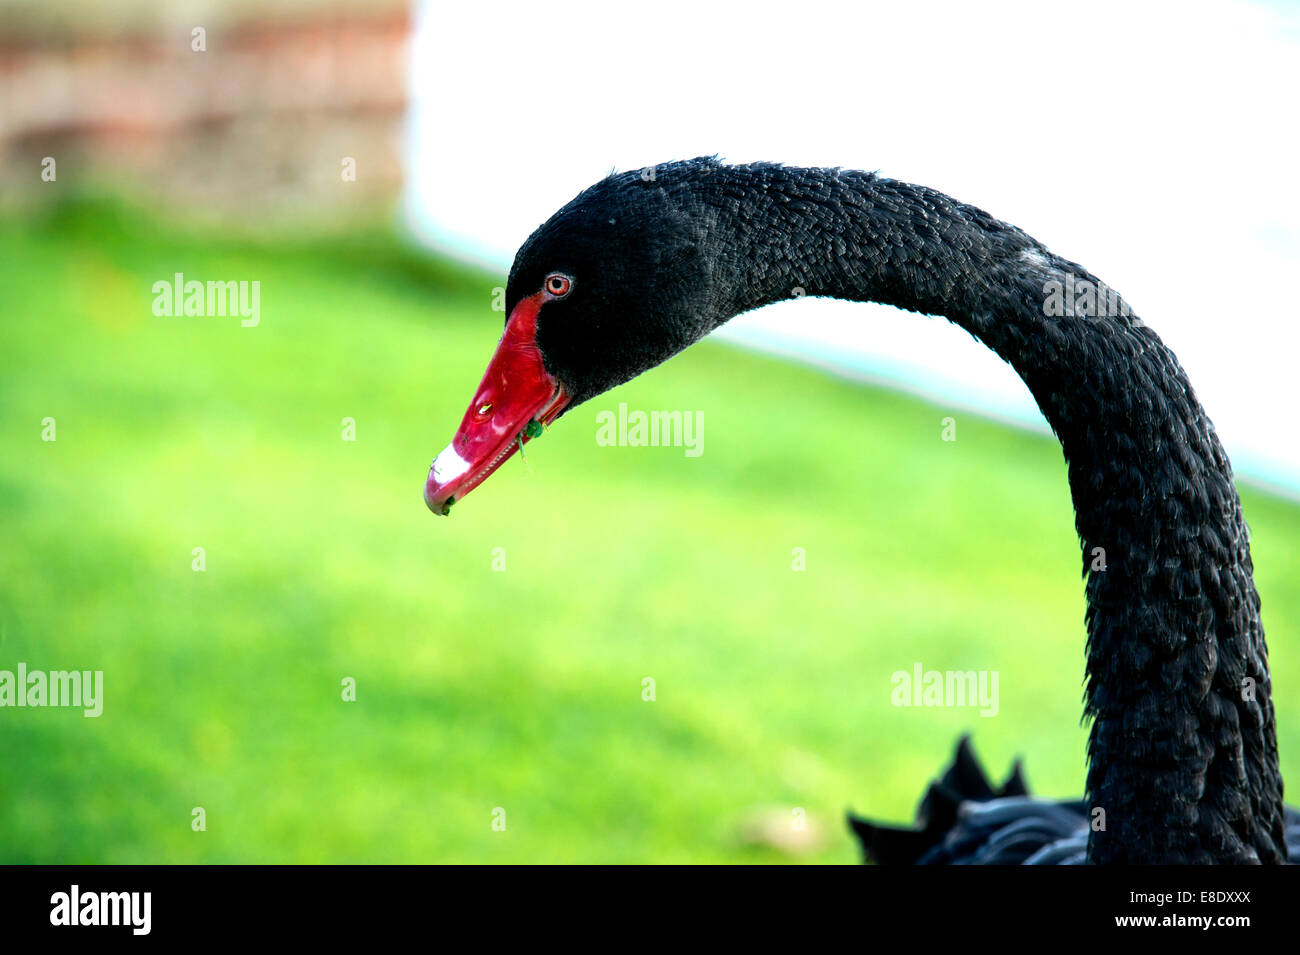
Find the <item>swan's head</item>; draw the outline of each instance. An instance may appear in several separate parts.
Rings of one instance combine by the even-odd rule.
[[[433,461],[423,493],[430,510],[442,515],[562,413],[660,363],[705,335],[723,316],[710,288],[717,257],[708,228],[708,213],[692,186],[718,164],[713,160],[695,160],[611,176],[582,193],[541,226],[517,252],[506,290],[507,318],[503,334],[452,442]]]

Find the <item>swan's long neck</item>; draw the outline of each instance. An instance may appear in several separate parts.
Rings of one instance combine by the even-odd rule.
[[[722,166],[704,191],[711,241],[718,241],[720,316],[801,294],[880,302],[949,318],[993,349],[1020,373],[1064,447],[1086,578],[1088,642],[1086,712],[1092,718],[1088,796],[1095,813],[1090,855],[1095,862],[1284,862],[1281,795],[1269,672],[1245,525],[1227,457],[1173,353],[1090,273],[1053,255],[1023,232],[936,192],[859,173],[750,167],[735,184]],[[1085,283],[1102,294],[1089,308]]]

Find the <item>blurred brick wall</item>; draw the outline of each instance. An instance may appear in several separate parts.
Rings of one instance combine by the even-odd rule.
[[[382,2],[287,3],[272,1],[186,8],[175,4],[125,3],[115,18],[110,1],[79,18],[80,3],[52,0],[7,19],[0,41],[0,197],[7,205],[40,202],[69,185],[105,186],[217,217],[255,221],[351,218],[393,203],[400,189],[402,120],[406,106],[406,63],[410,18],[408,5]],[[41,182],[42,158],[56,159],[56,183]],[[343,157],[355,159],[355,182],[343,179]],[[203,27],[205,51],[192,50],[194,27]]]

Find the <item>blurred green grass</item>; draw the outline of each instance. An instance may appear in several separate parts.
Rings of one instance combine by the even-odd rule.
[[[426,512],[419,495],[431,455],[447,443],[500,332],[490,288],[504,280],[416,256],[379,228],[344,239],[259,241],[188,232],[117,204],[71,202],[38,221],[0,225],[0,284],[5,289],[0,390],[0,669],[103,669],[106,704],[99,720],[61,709],[0,709],[0,862],[768,862],[788,857],[740,836],[755,810],[803,808],[825,838],[803,861],[855,861],[841,818],[847,806],[902,821],[964,730],[997,774],[1020,754],[1036,792],[1067,797],[1083,789],[1083,590],[1064,468],[1056,442],[957,412],[958,441],[940,441],[941,408],[709,342],[566,417],[444,520]],[[1284,775],[1300,772],[1300,506],[1248,489],[1243,490],[1272,654]],[[595,414],[624,400],[632,407],[703,410],[705,454],[688,459],[679,448],[602,448],[595,443]],[[261,325],[243,329],[236,318],[155,318],[150,286],[180,270],[187,278],[261,281]],[[919,661],[928,669],[998,669],[1001,711],[893,708],[890,675]],[[40,440],[45,417],[57,419],[57,442]],[[207,831],[190,830],[194,806],[206,809]],[[341,441],[342,418],[356,419],[356,442]],[[357,680],[357,702],[341,700],[343,678]],[[193,547],[206,549],[206,572],[191,570]],[[791,571],[794,547],[805,548],[807,571]],[[657,700],[642,701],[642,678],[656,680]],[[506,809],[506,831],[491,827],[496,806]]]

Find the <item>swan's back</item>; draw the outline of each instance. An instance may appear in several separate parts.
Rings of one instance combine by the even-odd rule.
[[[951,763],[941,778],[932,782],[918,808],[916,823],[911,827],[897,827],[879,824],[850,814],[847,822],[861,846],[865,862],[883,865],[1069,865],[1086,863],[1089,828],[1088,806],[1083,800],[1054,801],[1030,795],[1019,761],[1002,787],[993,788],[971,746],[969,736],[961,737]],[[1286,848],[1289,864],[1300,864],[1300,810],[1289,806],[1284,807]]]

